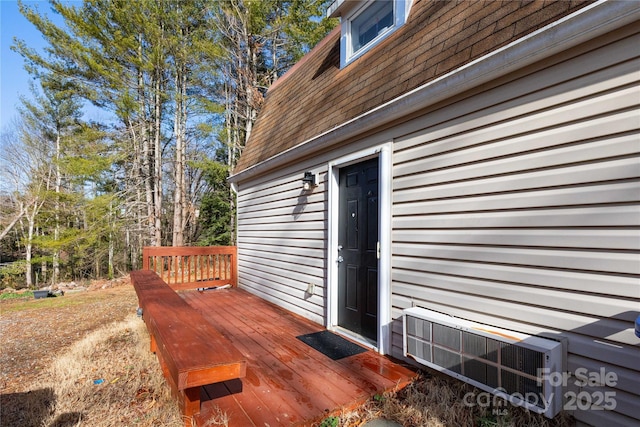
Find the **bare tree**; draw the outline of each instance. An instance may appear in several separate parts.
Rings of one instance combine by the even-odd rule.
[[[50,191],[54,184],[54,170],[50,145],[41,139],[39,135],[30,133],[29,128],[18,122],[13,122],[14,130],[3,134],[2,141],[2,150],[0,150],[0,160],[3,165],[0,171],[5,192],[11,194],[16,203],[17,210],[16,215],[18,219],[15,224],[25,219],[27,223],[26,227],[22,227],[25,244],[26,278],[26,286],[33,286],[31,262],[33,254],[33,242],[36,230],[36,218],[43,206],[51,195]],[[3,233],[3,238],[7,233]]]

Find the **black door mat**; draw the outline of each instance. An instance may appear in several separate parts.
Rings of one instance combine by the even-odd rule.
[[[296,338],[302,341],[308,345],[324,354],[333,360],[337,360],[367,351],[366,349],[325,329],[324,331],[297,336]]]

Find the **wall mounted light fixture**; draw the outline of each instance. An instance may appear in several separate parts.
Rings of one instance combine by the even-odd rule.
[[[308,191],[310,190],[317,185],[316,179],[316,175],[313,173],[308,171],[304,173],[304,176],[302,180],[303,185],[303,189],[304,191]]]

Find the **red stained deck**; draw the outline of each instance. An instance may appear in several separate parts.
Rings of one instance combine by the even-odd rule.
[[[180,292],[184,299],[220,330],[247,359],[247,372],[245,378],[209,386],[203,389],[201,412],[196,418],[199,425],[203,425],[218,413],[217,407],[228,416],[230,427],[263,426],[311,425],[343,409],[351,409],[376,394],[399,387],[404,387],[415,374],[410,370],[372,351],[362,353],[335,361],[301,342],[296,336],[323,330],[323,327],[242,290],[234,289],[201,292],[191,291]]]

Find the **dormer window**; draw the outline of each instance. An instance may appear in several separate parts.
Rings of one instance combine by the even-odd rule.
[[[335,0],[328,9],[328,17],[341,17],[341,68],[343,68],[377,44],[405,23],[412,0]]]
[[[393,28],[394,24],[394,4],[393,0],[385,0],[381,1],[373,1],[372,4],[365,8],[351,20],[347,21],[350,28],[349,32],[351,43],[350,42],[352,56],[377,38]]]

